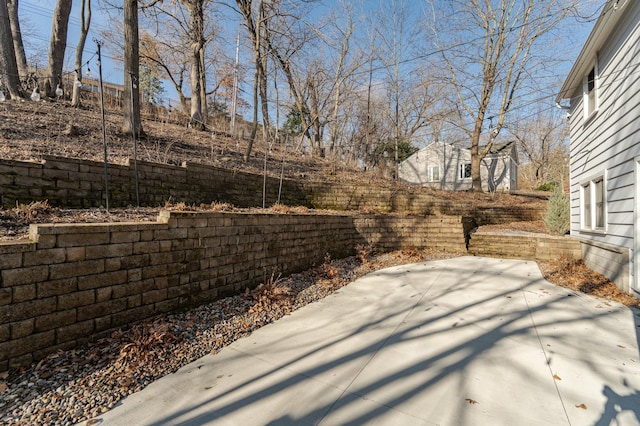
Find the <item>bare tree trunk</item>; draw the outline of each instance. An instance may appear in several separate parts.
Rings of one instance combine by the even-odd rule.
[[[139,78],[139,44],[138,21],[138,5],[137,0],[124,0],[124,79],[123,102],[123,114],[122,133],[126,135],[131,135],[135,134],[139,137],[143,132],[140,116],[139,84],[131,84],[131,77],[136,83]]]
[[[14,46],[10,27],[9,16],[6,2],[0,0],[0,80],[2,83],[1,89],[4,90],[6,89],[11,99],[18,99],[21,95]]]
[[[7,0],[7,6],[9,14],[9,18],[15,53],[18,73],[21,78],[25,78],[28,74],[28,67],[26,57],[19,20],[18,9],[19,8],[18,1],[20,0]]]
[[[91,17],[91,0],[82,0],[80,13],[81,23],[81,31],[79,41],[76,49],[75,60],[75,64],[76,80],[73,85],[72,93],[72,107],[81,107],[81,97],[82,63],[84,46],[85,46],[87,35],[90,27]]]
[[[254,76],[253,95],[253,123],[246,152],[245,153],[243,159],[245,162],[249,159],[255,139],[257,133],[258,123],[258,91],[259,67],[257,64],[256,67]]]
[[[205,60],[204,37],[203,40],[203,45],[200,51],[200,78],[201,82],[200,87],[200,93],[201,111],[203,119],[204,126],[207,126],[208,115],[207,96],[206,75],[205,64]]]
[[[48,58],[47,75],[45,82],[44,91],[48,97],[56,97],[55,92],[58,84],[62,87],[62,71],[66,47],[66,43],[69,18],[72,4],[72,0],[58,0],[56,6],[53,17],[49,54]]]
[[[235,0],[242,15],[251,40],[255,64],[254,103],[254,122],[250,140],[244,157],[246,162],[250,155],[257,130],[257,113],[258,91],[260,95],[261,108],[263,117],[263,132],[265,135],[265,140],[268,140],[269,112],[268,106],[267,91],[266,56],[263,52],[266,47],[263,38],[263,27],[266,19],[263,1],[259,0],[258,5],[258,16],[256,17],[252,7],[252,0]]]
[[[179,0],[188,10],[190,15],[189,30],[190,56],[190,78],[191,92],[190,115],[190,127],[201,130],[205,130],[205,118],[203,115],[203,105],[207,96],[202,95],[207,93],[204,84],[203,54],[204,44],[204,15],[203,0]]]

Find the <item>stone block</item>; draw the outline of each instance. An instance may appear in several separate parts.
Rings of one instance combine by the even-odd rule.
[[[56,263],[61,263],[65,262],[66,258],[66,253],[65,249],[59,248],[54,249],[40,250],[29,252],[24,253],[24,257],[23,266],[27,267],[31,266],[44,265],[50,265]]]
[[[96,289],[96,302],[100,303],[106,301],[111,300],[113,293],[113,288],[111,287],[103,287],[105,288],[100,288]]]
[[[78,291],[73,293],[60,295],[57,298],[57,310],[67,310],[79,307],[93,304],[95,301],[95,290],[86,290],[84,291]]]
[[[32,300],[36,298],[36,284],[30,284],[17,286],[12,287],[13,292],[12,299],[12,303],[18,303],[27,301]]]
[[[123,270],[108,272],[94,275],[82,276],[78,278],[78,289],[81,290],[106,287],[126,283],[128,278],[127,271]]]
[[[44,331],[72,324],[76,322],[76,313],[75,309],[70,310],[54,312],[50,314],[41,316],[35,318],[35,331],[38,332]]]
[[[142,296],[141,294],[138,294],[127,297],[127,309],[138,307],[142,305]]]
[[[11,339],[13,340],[21,338],[33,334],[35,327],[35,319],[31,318],[26,320],[10,323],[11,333]],[[42,329],[37,331],[43,331]]]
[[[130,269],[141,268],[150,265],[150,258],[148,254],[142,254],[140,255],[134,255],[121,259],[121,269]]]
[[[83,260],[86,260],[86,249],[83,247],[68,247],[66,250],[67,256],[66,261],[69,262],[79,262]]]
[[[68,278],[66,279],[45,281],[37,284],[37,298],[43,298],[59,295],[71,293],[77,291],[77,278]]]
[[[133,243],[133,254],[153,253],[157,253],[160,251],[160,247],[159,242],[155,241],[145,241],[141,242],[137,242]]]
[[[18,339],[0,343],[0,361],[11,359],[14,359],[26,354],[30,354],[36,350],[48,347],[53,345],[55,341],[55,330],[50,330],[40,333],[34,334]]]
[[[126,309],[126,299],[117,299],[108,301],[80,307],[77,310],[77,321],[83,321],[95,318],[107,316],[122,311]]]
[[[42,315],[50,313],[56,310],[56,298],[54,297],[44,299],[40,299],[8,305],[0,306],[0,324],[20,321],[26,319],[33,318],[39,315]]]
[[[9,340],[11,336],[11,328],[10,324],[0,324],[0,343],[4,342]],[[0,371],[2,371],[1,368]]]
[[[89,337],[94,330],[94,320],[89,320],[61,327],[60,327],[55,330],[56,334],[56,343],[58,344],[66,342],[77,339]]]
[[[130,256],[133,252],[133,247],[132,243],[122,243],[118,244],[113,244],[93,246],[86,246],[86,260]]]
[[[80,247],[109,244],[110,240],[110,236],[106,229],[101,233],[97,228],[95,232],[84,232],[86,233],[66,231],[69,233],[60,233],[57,237],[56,243],[58,247]],[[89,229],[85,230],[89,231]]]
[[[86,275],[92,275],[104,272],[105,266],[104,260],[100,259],[98,260],[90,260],[52,265],[50,267],[50,279],[54,280],[73,277],[78,277]]]
[[[159,302],[155,304],[154,309],[157,314],[160,313],[165,313],[173,311],[178,309],[180,305],[178,299],[170,299],[172,300],[167,300]]]
[[[144,305],[142,306],[117,313],[112,316],[112,326],[115,327],[132,324],[134,322],[138,321],[152,317],[155,313],[153,305]]]
[[[10,304],[12,301],[12,289],[10,288],[0,288],[0,306]]]
[[[145,305],[151,304],[162,301],[167,299],[167,289],[160,289],[158,290],[153,290],[142,294],[142,304]]]
[[[10,269],[1,270],[2,284],[3,287],[8,287],[28,284],[32,284],[44,281],[46,281],[49,275],[49,266],[44,265],[40,266],[36,266],[24,268]]]
[[[142,268],[143,279],[156,278],[154,277],[166,276],[167,274],[167,265],[156,265],[154,266],[149,266]]]
[[[23,254],[22,252],[18,252],[14,253],[4,253],[0,254],[0,270],[13,269],[19,268],[24,265],[22,264]]]
[[[103,331],[108,330],[112,327],[111,322],[111,316],[110,315],[106,316],[97,318],[94,319],[94,332],[99,332]]]

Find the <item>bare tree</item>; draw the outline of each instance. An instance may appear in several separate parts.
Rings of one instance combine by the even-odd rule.
[[[140,110],[139,87],[136,83],[139,77],[139,38],[138,15],[138,0],[124,0],[124,79],[123,102],[123,112],[122,133],[126,135],[139,135],[143,134],[142,124],[140,118]]]
[[[257,0],[257,4],[252,0],[236,0],[238,10],[244,21],[244,25],[248,32],[254,59],[255,70],[254,74],[253,97],[253,125],[247,148],[243,159],[247,161],[251,153],[257,132],[258,126],[258,102],[260,102],[262,115],[264,139],[268,141],[269,123],[269,111],[267,93],[267,62],[268,58],[265,52],[264,27],[267,17],[263,0]]]
[[[9,19],[9,15],[6,2],[0,0],[0,81],[1,83],[0,90],[6,89],[11,99],[18,99],[21,95],[14,46]]]
[[[190,126],[200,130],[204,130],[206,126],[207,111],[206,98],[206,82],[204,54],[205,39],[204,34],[205,29],[204,20],[204,0],[179,0],[187,9],[190,17],[189,24],[190,68],[190,81],[191,91],[190,114]]]
[[[139,68],[140,70],[139,39],[138,0],[124,0],[123,6],[124,39],[124,70],[123,113],[122,133],[126,135],[135,135],[139,136],[144,134],[140,117]],[[147,3],[142,3],[140,7],[149,8],[163,0],[151,0]]]
[[[506,116],[516,102],[525,81],[535,80],[537,74],[545,64],[545,59],[532,55],[533,45],[550,42],[550,33],[564,17],[568,15],[575,0],[453,0],[445,3],[432,1],[433,19],[432,27],[448,74],[448,80],[456,94],[458,108],[465,121],[465,129],[470,139],[472,162],[472,188],[476,191],[482,191],[480,168],[481,161],[489,152],[495,139],[503,128]],[[487,145],[480,149],[480,142],[484,132]]]
[[[18,10],[19,8],[19,4],[18,0],[7,0],[7,6],[9,14],[9,18],[15,53],[18,73],[21,78],[26,78],[29,72],[26,57],[20,25]]]
[[[521,169],[526,179],[534,189],[545,183],[552,183],[561,184],[565,181],[566,164],[568,149],[566,142],[568,138],[568,126],[558,111],[554,108],[537,112],[533,118],[514,120],[515,124],[508,126],[508,130],[518,142],[520,150],[527,162]]]
[[[73,85],[72,94],[72,107],[81,107],[81,87],[83,59],[83,52],[88,32],[90,27],[91,17],[91,0],[81,0],[80,19],[81,20],[80,35],[75,55],[75,66],[76,80]]]
[[[52,98],[56,96],[55,92],[58,85],[62,85],[62,71],[66,48],[67,35],[69,18],[72,4],[72,0],[57,0],[53,18],[47,69],[47,75],[44,81],[44,91],[46,95]]]

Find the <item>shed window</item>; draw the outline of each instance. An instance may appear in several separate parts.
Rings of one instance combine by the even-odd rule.
[[[460,180],[471,178],[471,163],[464,163],[459,165],[459,179],[462,179]]]
[[[433,182],[440,181],[439,165],[430,165],[428,171],[429,169],[429,181]]]

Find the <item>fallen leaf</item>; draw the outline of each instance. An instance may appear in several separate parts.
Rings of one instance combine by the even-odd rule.
[[[563,380],[556,374],[554,374],[553,377],[555,380]]]
[[[586,410],[587,408],[587,406],[585,404],[582,404],[574,406],[577,408],[580,408]]]
[[[6,383],[0,383],[0,392],[4,392],[8,387]]]
[[[475,400],[468,398],[466,398],[465,401],[468,402],[468,403],[474,405],[472,404],[477,404],[479,403]]]

